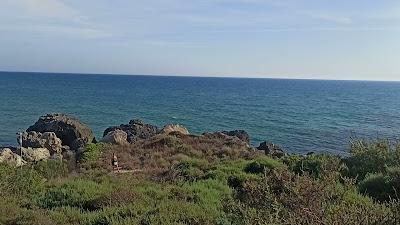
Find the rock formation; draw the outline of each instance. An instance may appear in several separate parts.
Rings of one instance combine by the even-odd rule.
[[[27,129],[27,132],[34,131],[43,133],[48,132],[54,132],[58,138],[60,138],[62,142],[62,145],[67,145],[71,147],[71,149],[76,150],[83,145],[88,143],[95,142],[95,138],[93,133],[91,129],[86,125],[81,122],[77,119],[73,117],[63,114],[58,113],[54,114],[48,114],[44,116],[40,117],[38,121]]]
[[[0,150],[0,163],[5,163],[11,166],[19,167],[27,163],[17,154],[13,152],[12,151],[12,150],[8,148],[3,148],[5,149]]]
[[[173,133],[178,132],[185,135],[189,135],[189,131],[184,126],[177,124],[171,124],[164,126],[164,128],[160,131],[163,133],[168,134],[173,132],[175,132]]]
[[[235,136],[239,138],[241,140],[247,143],[248,144],[250,144],[250,137],[248,133],[246,131],[242,130],[235,130],[231,131],[223,131],[221,132],[229,136]]]
[[[259,147],[256,148],[259,150],[260,150],[264,151],[266,155],[269,155],[275,157],[283,157],[285,155],[285,151],[284,153],[283,149],[276,145],[275,144],[264,141],[265,142],[260,143]]]
[[[124,145],[128,144],[127,138],[128,136],[126,132],[122,130],[116,129],[118,130],[111,131],[100,140],[100,142],[107,143],[115,144],[120,145]]]
[[[51,155],[50,156],[50,151],[46,148],[33,148],[30,147],[26,148],[22,148],[22,158],[26,161],[31,162],[35,162],[49,159]],[[18,154],[20,154],[20,150],[18,148],[17,153]]]
[[[226,144],[227,145],[232,145],[243,146],[247,148],[248,149],[250,149],[250,145],[249,144],[238,137],[234,135],[228,135],[222,132],[211,132],[213,133],[206,132],[201,135],[210,140],[219,140]]]
[[[122,124],[119,126],[110,127],[105,130],[103,134],[103,137],[107,135],[110,131],[119,130],[121,130],[127,133],[127,141],[131,143],[133,143],[138,140],[143,139],[147,139],[159,133],[159,129],[155,126],[150,124],[147,124],[140,120],[135,119],[137,120],[133,120],[129,121],[129,124]]]
[[[56,154],[60,154],[62,150],[62,141],[58,138],[54,132],[47,132],[43,133],[32,131],[28,132],[23,132],[22,135],[22,146],[24,147],[39,148],[44,148],[48,149],[51,155]]]

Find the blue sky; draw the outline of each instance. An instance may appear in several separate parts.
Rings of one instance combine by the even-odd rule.
[[[400,80],[400,0],[214,0],[112,0],[0,0],[0,70],[9,71],[34,71],[170,75],[223,76],[252,77],[343,79],[386,80]]]

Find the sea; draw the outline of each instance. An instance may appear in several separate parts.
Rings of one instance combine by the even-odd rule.
[[[318,152],[336,154],[347,154],[351,139],[367,139],[386,138],[397,140],[400,136],[400,82],[348,81],[273,79],[189,77],[169,76],[145,76],[78,74],[0,72],[0,146],[16,145],[16,132],[23,131],[36,122],[39,117],[48,113],[62,112],[75,116],[92,128],[97,138],[101,138],[103,132],[107,127],[127,123],[132,119],[141,119],[146,122],[162,127],[166,124],[182,124],[193,134],[201,134],[205,132],[242,129],[250,134],[252,144],[256,146],[263,141],[268,141],[283,147],[286,151],[296,153]]]

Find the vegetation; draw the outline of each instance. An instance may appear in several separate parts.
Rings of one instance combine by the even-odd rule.
[[[208,142],[200,139],[187,139],[183,137],[165,136],[128,146],[116,146],[97,144],[88,145],[78,160],[78,167],[71,171],[64,162],[56,161],[43,162],[18,168],[0,165],[0,224],[170,224],[214,224],[227,225],[274,224],[385,224],[392,225],[400,223],[400,144],[381,139],[373,142],[359,141],[351,143],[350,155],[346,157],[313,154],[305,156],[291,155],[274,159],[257,152],[249,152],[231,143]],[[123,169],[138,169],[135,173],[113,173],[109,164],[110,155],[115,152],[119,155]]]

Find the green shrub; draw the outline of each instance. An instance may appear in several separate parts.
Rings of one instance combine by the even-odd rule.
[[[43,186],[44,182],[44,178],[36,171],[32,168],[28,166],[24,166],[20,168],[12,168],[4,164],[0,164],[0,190],[3,195],[11,195],[15,197],[22,198],[27,196],[38,192]]]
[[[364,180],[359,184],[360,191],[367,194],[377,200],[384,201],[388,201],[394,199],[399,199],[400,191],[400,167],[391,167],[386,169],[385,173],[368,174]]]
[[[386,167],[395,166],[400,166],[400,143],[392,143],[388,140],[366,141],[361,140],[352,142],[350,148],[350,157],[345,158],[344,160],[348,168],[346,175],[355,178],[359,181],[363,180],[368,173],[381,173],[385,171]]]
[[[192,181],[203,178],[205,174],[204,173],[205,168],[207,165],[207,163],[203,161],[199,160],[192,159],[190,160],[186,160],[178,163],[172,166],[172,167],[168,172],[168,174],[167,179],[172,180],[180,179],[181,180]]]
[[[283,161],[294,173],[302,175],[306,173],[309,174],[315,178],[319,178],[325,174],[332,174],[337,173],[343,170],[343,166],[340,158],[336,156],[313,154],[305,156],[296,155],[292,155],[284,158]]]
[[[284,165],[280,162],[268,157],[263,157],[252,161],[245,166],[244,171],[248,173],[253,173],[255,174],[262,173],[266,170],[271,170],[284,167],[282,166]]]
[[[66,162],[61,161],[57,160],[50,160],[46,161],[41,161],[37,162],[34,166],[34,168],[39,174],[47,179],[61,178],[67,176],[69,172],[68,166]]]
[[[71,207],[86,208],[88,207],[88,203],[96,199],[105,193],[111,190],[111,186],[104,184],[99,184],[89,180],[85,180],[77,179],[68,182],[60,186],[56,186],[49,189],[43,192],[36,200],[37,205],[41,207],[41,208],[50,209],[57,207],[69,206]]]
[[[84,151],[80,154],[79,158],[79,162],[89,168],[91,168],[95,167],[97,161],[101,156],[105,149],[105,144],[103,143],[91,143],[87,145],[86,144]]]

